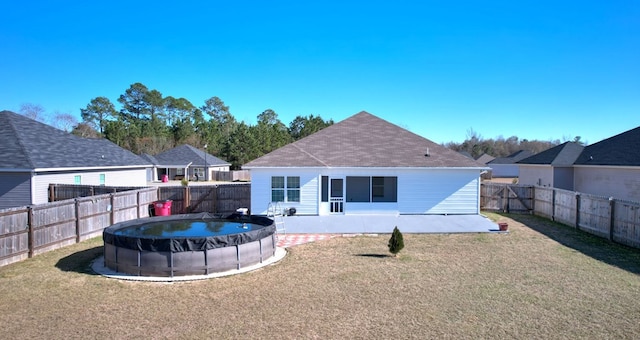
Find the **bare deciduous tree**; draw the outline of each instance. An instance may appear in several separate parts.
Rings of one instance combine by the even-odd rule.
[[[45,109],[41,105],[37,104],[27,103],[23,103],[20,107],[20,114],[37,121],[44,123],[46,123]]]
[[[62,113],[55,111],[52,122],[52,126],[66,132],[70,132],[78,125],[78,121],[74,116],[69,113]]]

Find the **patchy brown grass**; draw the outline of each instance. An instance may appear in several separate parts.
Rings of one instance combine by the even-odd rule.
[[[539,218],[513,215],[506,216],[492,215],[497,220],[509,222],[510,234],[404,235],[405,247],[397,259],[388,255],[386,244],[390,235],[338,238],[291,248],[287,257],[279,263],[247,274],[204,281],[168,284],[118,281],[92,274],[88,268],[92,259],[101,254],[101,239],[96,239],[42,255],[0,269],[0,328],[3,339],[37,338],[251,338],[342,338],[365,339],[394,338],[640,338],[640,251],[615,245]]]

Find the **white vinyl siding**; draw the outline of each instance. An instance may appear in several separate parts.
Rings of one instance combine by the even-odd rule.
[[[389,177],[397,177],[397,202],[345,202],[344,214],[479,214],[479,169],[380,169],[368,168],[364,169],[354,168],[345,169],[307,168],[294,169],[290,168],[274,169],[263,169],[253,168],[251,172],[251,210],[253,214],[266,214],[268,205],[271,200],[271,176],[300,176],[300,202],[287,202],[283,208],[296,207],[298,215],[312,215],[329,213],[327,209],[320,209],[321,199],[321,177],[326,175],[329,179],[336,178],[346,178],[350,176]]]
[[[479,171],[475,170],[429,170],[418,172],[411,172],[398,178],[398,195],[399,213],[404,214],[479,214]]]
[[[305,169],[271,169],[267,170],[251,169],[251,210],[252,214],[261,215],[266,215],[269,203],[272,202],[272,176],[291,177],[299,177],[299,202],[282,202],[282,208],[296,208],[296,214],[305,215],[316,215],[318,212],[319,190],[319,177],[315,173]]]
[[[101,174],[105,175],[105,181],[104,185],[109,186],[123,186],[144,187],[147,185],[146,176],[146,169],[142,168],[138,169],[116,170],[107,171],[101,170],[82,172],[69,172],[39,173],[32,177],[32,194],[33,200],[32,204],[40,204],[48,202],[48,190],[49,184],[74,184],[76,174],[81,176],[83,185],[101,185],[100,178]]]

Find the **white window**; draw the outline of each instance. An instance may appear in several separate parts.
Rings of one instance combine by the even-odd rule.
[[[194,176],[199,180],[204,179],[205,177],[205,175],[204,168],[194,168]]]
[[[273,176],[271,179],[271,198],[272,202],[300,202],[300,176]]]

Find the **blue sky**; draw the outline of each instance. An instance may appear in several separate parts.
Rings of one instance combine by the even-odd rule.
[[[211,96],[221,97],[236,118],[255,125],[256,115],[271,107],[286,125],[297,115],[318,115],[338,121],[364,110],[439,143],[464,140],[471,129],[485,138],[517,136],[521,139],[562,140],[579,136],[590,144],[640,125],[640,1],[371,1],[55,1],[6,1],[0,4],[0,12],[4,14],[0,26],[0,109],[18,111],[22,102],[42,105],[48,113],[61,112],[76,115],[94,98],[103,95],[119,106],[116,98],[137,81],[166,95],[186,98],[199,107]]]

